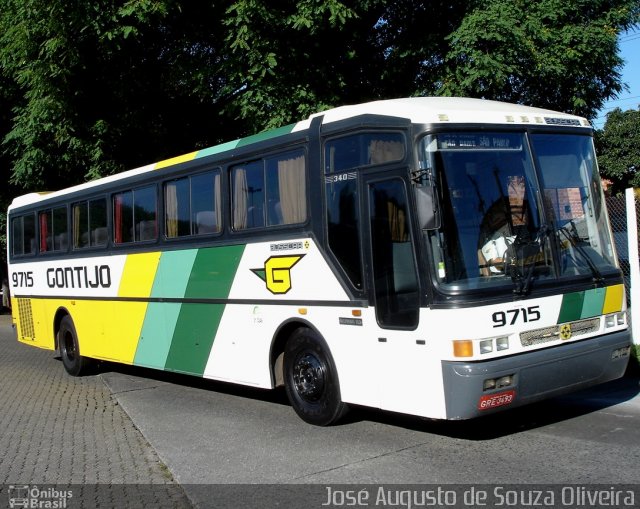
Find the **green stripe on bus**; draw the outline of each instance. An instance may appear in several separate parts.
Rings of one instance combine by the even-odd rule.
[[[296,123],[284,126],[271,130],[256,134],[239,140],[238,147],[241,147],[255,143],[291,133],[296,125]]]
[[[184,303],[181,307],[165,365],[166,370],[202,375],[204,371],[225,306],[221,304]],[[227,298],[238,266],[244,250],[244,245],[200,249],[195,258],[184,295],[185,299],[211,298]]]
[[[228,142],[224,143],[198,151],[196,155],[196,159],[199,158],[224,152],[236,148],[240,140],[235,140]]]
[[[601,315],[602,313],[604,303],[606,294],[606,288],[598,288],[596,289],[592,289],[585,292],[585,297],[580,318],[588,318]]]
[[[198,151],[195,157],[195,159],[221,153],[227,151],[232,150],[238,147],[243,147],[255,143],[291,133],[296,125],[296,123],[284,126],[240,139],[224,143]]]
[[[134,364],[142,366],[164,369],[177,321],[179,316],[181,305],[177,303],[149,302],[134,360]],[[191,250],[170,251],[162,253],[151,292],[151,298],[183,298],[198,250],[190,249]]]
[[[580,319],[583,305],[585,292],[577,292],[563,295],[561,307],[557,323],[563,323]]]

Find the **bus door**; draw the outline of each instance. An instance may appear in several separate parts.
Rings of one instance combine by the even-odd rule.
[[[382,329],[407,330],[415,330],[418,324],[419,314],[419,293],[414,244],[410,225],[409,202],[406,182],[400,177],[407,172],[395,172],[373,175],[365,178],[366,196],[365,231],[367,238],[364,243],[368,263],[369,295],[370,303],[374,305],[378,324]]]
[[[364,178],[363,241],[369,304],[374,307],[378,328],[371,340],[375,347],[375,377],[379,406],[388,410],[407,412],[416,406],[415,397],[406,387],[416,385],[425,372],[424,359],[419,353],[426,352],[425,346],[417,346],[417,341],[425,342],[417,337],[420,300],[413,235],[410,227],[409,198],[406,181],[401,176],[407,174],[405,170],[391,173],[387,172]]]

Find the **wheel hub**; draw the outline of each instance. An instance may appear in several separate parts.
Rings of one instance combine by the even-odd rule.
[[[75,347],[72,335],[67,332],[64,335],[63,340],[65,353],[70,360],[73,361],[75,354]]]
[[[325,375],[324,366],[317,357],[307,351],[297,357],[293,367],[293,379],[297,393],[307,401],[317,401],[321,396],[324,390],[325,382]]]

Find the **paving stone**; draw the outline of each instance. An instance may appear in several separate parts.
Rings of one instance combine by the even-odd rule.
[[[155,452],[112,396],[99,375],[79,377],[68,376],[55,352],[38,349],[16,342],[9,315],[0,315],[0,451],[0,493],[0,505],[8,501],[11,485],[61,489],[67,485],[73,493],[66,507],[180,507],[191,507],[189,500]]]

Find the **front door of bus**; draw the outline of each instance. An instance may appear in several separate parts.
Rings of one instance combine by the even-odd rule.
[[[406,390],[407,384],[424,375],[424,359],[425,347],[417,345],[417,330],[419,315],[419,291],[414,244],[411,228],[410,211],[406,181],[402,177],[407,171],[398,171],[392,176],[387,172],[366,178],[364,182],[363,227],[368,290],[370,305],[374,306],[378,329],[370,339],[372,348],[378,405],[384,409],[406,413],[415,407],[415,392]]]
[[[409,205],[406,183],[401,177],[399,171],[397,177],[389,177],[389,173],[385,171],[384,178],[371,176],[365,180],[366,190],[366,210],[368,242],[364,244],[369,246],[368,252],[370,291],[369,298],[375,306],[376,316],[379,326],[383,328],[403,330],[413,330],[418,326],[419,310],[419,292],[412,234],[410,226]]]

